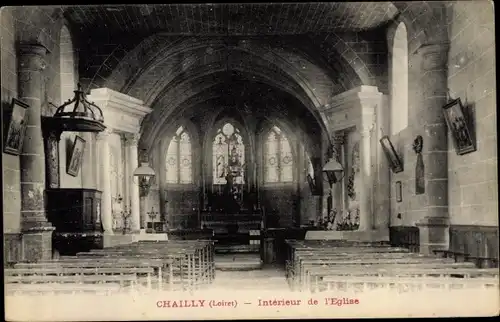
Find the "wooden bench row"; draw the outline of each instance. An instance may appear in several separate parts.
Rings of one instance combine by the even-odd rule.
[[[498,286],[498,269],[479,270],[471,263],[456,263],[453,259],[439,258],[412,253],[405,249],[355,242],[351,243],[343,241],[304,241],[286,240],[289,250],[286,271],[287,278],[292,289],[296,290],[317,292],[344,288],[348,286],[357,286],[363,289],[378,287],[395,287],[408,286],[421,288],[427,286],[439,285],[450,288],[471,287],[492,287]],[[404,281],[395,283],[391,281]]]
[[[36,291],[42,285],[47,284],[70,285],[93,285],[104,284],[117,287],[110,287],[110,291],[127,289],[136,290],[143,284],[146,290],[151,290],[153,283],[156,288],[173,290],[178,286],[184,290],[191,290],[201,285],[211,283],[215,277],[214,252],[213,241],[176,241],[141,242],[113,247],[106,249],[77,254],[77,256],[64,256],[57,260],[51,260],[34,263],[19,263],[6,272],[8,289],[18,292]],[[89,291],[89,287],[76,287],[75,290]],[[53,290],[64,291],[65,287],[58,287]]]

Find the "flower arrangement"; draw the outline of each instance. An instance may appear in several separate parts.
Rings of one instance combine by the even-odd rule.
[[[359,229],[360,223],[359,208],[355,208],[345,211],[345,214],[337,224],[336,229],[338,231],[351,231]]]
[[[337,209],[333,208],[330,213],[326,216],[319,217],[316,223],[313,223],[313,226],[320,230],[335,230],[334,227],[335,219],[338,213]]]

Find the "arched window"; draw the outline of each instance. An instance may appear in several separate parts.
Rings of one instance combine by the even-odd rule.
[[[189,184],[193,182],[192,155],[191,139],[189,133],[181,126],[176,131],[168,147],[166,157],[166,183],[185,184]]]
[[[245,147],[242,136],[239,129],[234,126],[230,123],[225,123],[222,127],[218,129],[214,138],[212,148],[213,154],[213,158],[212,162],[213,166],[213,184],[227,184],[226,176],[229,170],[234,176],[234,183],[239,184],[244,184],[244,173],[243,169],[245,162]]]
[[[285,135],[278,127],[274,126],[268,133],[264,146],[264,183],[289,182],[293,182],[293,157],[290,143]]]
[[[396,134],[407,127],[409,115],[408,108],[408,47],[407,32],[405,24],[402,21],[398,26],[395,33],[394,38],[392,54],[391,88],[391,122],[390,126],[392,135]]]

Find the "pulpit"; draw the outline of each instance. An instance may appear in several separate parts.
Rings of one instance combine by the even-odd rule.
[[[101,191],[93,189],[58,188],[56,189],[46,189],[48,220],[56,227],[53,237],[53,245],[60,255],[73,255],[78,252],[85,251],[96,248],[102,248],[103,236],[103,229],[101,219]]]

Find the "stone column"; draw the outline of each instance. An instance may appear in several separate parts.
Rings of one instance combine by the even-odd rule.
[[[429,254],[436,249],[447,249],[449,245],[448,176],[447,154],[448,150],[448,137],[446,125],[442,111],[442,107],[447,103],[447,59],[449,44],[438,44],[436,45],[424,45],[416,52],[420,61],[421,77],[419,85],[421,89],[422,97],[421,104],[417,104],[416,116],[413,125],[413,136],[422,135],[423,139],[423,148],[422,153],[425,170],[425,188],[426,202],[425,206],[426,217],[417,224],[420,230],[420,252]],[[408,169],[414,172],[415,169]]]
[[[389,101],[388,96],[384,95],[382,97],[381,104],[377,106],[376,113],[376,121],[377,127],[375,130],[376,135],[375,136],[373,142],[375,150],[375,162],[376,166],[374,170],[376,171],[374,182],[374,220],[373,224],[375,229],[381,231],[389,229],[390,213],[391,187],[389,162],[384,154],[380,140],[388,131],[389,127]]]
[[[113,223],[112,212],[111,180],[110,173],[111,170],[110,165],[110,151],[108,139],[112,131],[107,129],[97,134],[99,159],[100,189],[102,191],[101,208],[101,218],[104,231],[107,234],[113,234],[112,223]]]
[[[347,174],[347,169],[346,165],[344,161],[344,154],[345,134],[342,130],[335,133],[333,139],[333,143],[335,146],[335,154],[334,156],[338,162],[343,166],[344,172],[342,180],[335,184],[334,184],[332,193],[333,197],[333,208],[337,209],[337,217],[342,216],[342,213],[345,208],[345,188],[344,181]]]
[[[139,232],[141,227],[140,210],[140,200],[139,187],[136,179],[133,178],[133,173],[138,166],[138,147],[139,133],[135,133],[133,134],[127,134],[125,137],[125,142],[127,157],[128,162],[126,171],[127,175],[128,189],[129,193],[128,193],[131,210],[131,228],[133,232]]]
[[[362,231],[372,230],[372,224],[373,211],[372,206],[372,176],[371,153],[371,134],[370,129],[363,128],[360,133],[361,134],[360,147],[360,169],[361,173],[360,180],[362,181],[360,185],[360,203],[359,207],[360,211],[360,223],[359,230]]]
[[[23,243],[25,259],[31,261],[43,259],[50,259],[52,255],[52,233],[55,228],[48,221],[46,215],[44,191],[46,187],[45,155],[41,124],[41,94],[42,83],[41,72],[46,66],[44,59],[46,54],[46,48],[40,45],[26,44],[21,44],[18,52],[19,66],[18,70],[19,90],[19,99],[29,105],[26,111],[26,130],[20,157],[21,178],[21,229],[23,233]]]

